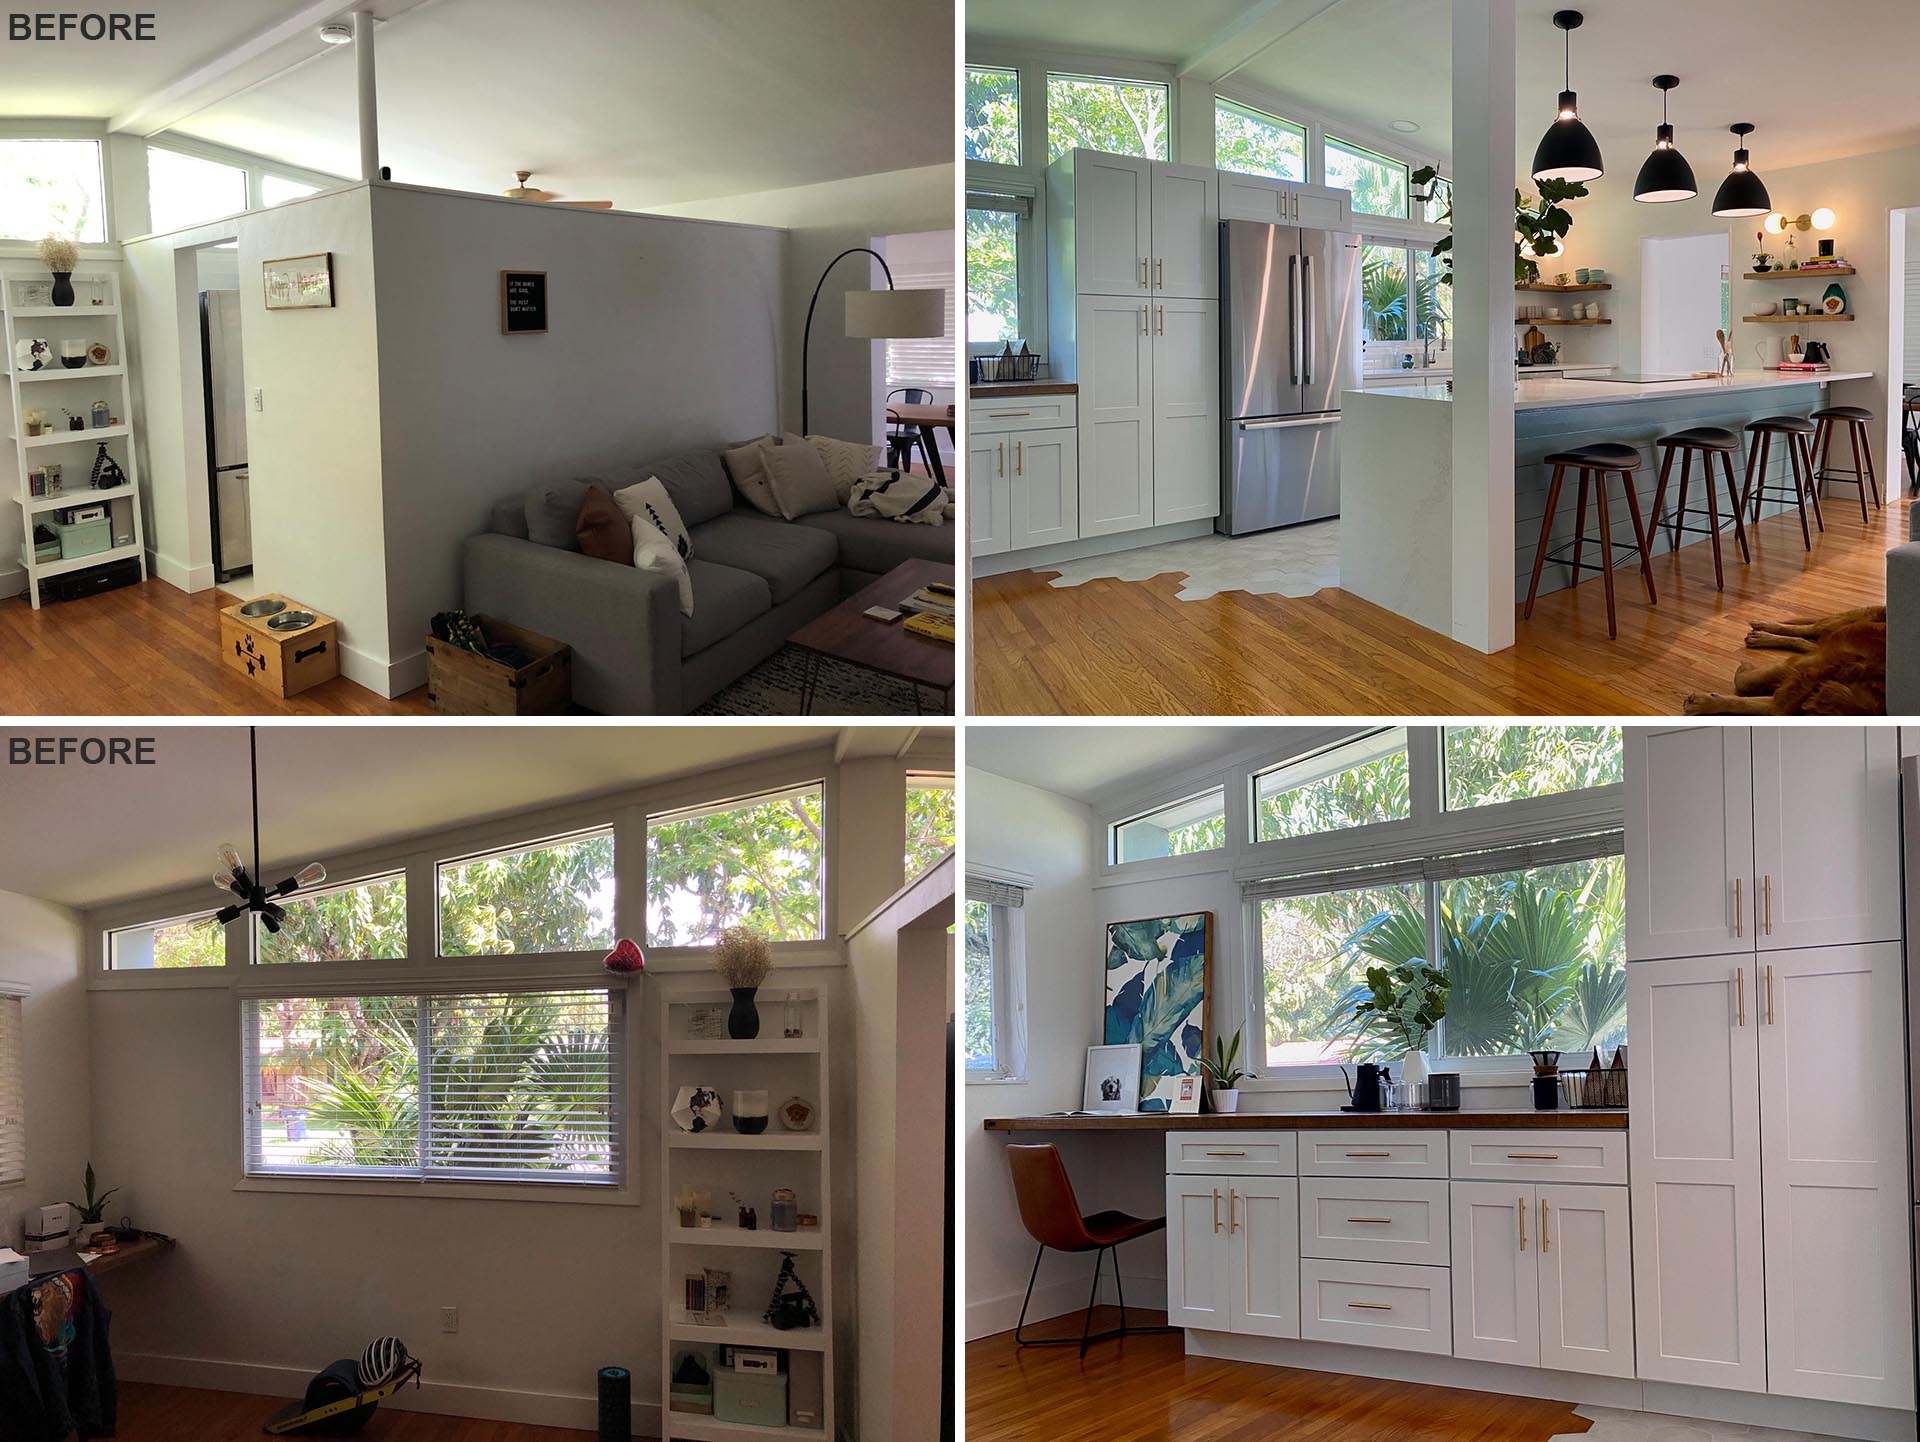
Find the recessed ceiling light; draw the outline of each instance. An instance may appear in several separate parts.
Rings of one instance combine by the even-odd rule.
[[[1391,123],[1391,128],[1398,132],[1410,134],[1420,132],[1421,126],[1416,122],[1405,120],[1397,120]]]
[[[318,30],[319,38],[328,45],[341,45],[353,43],[353,30],[349,24],[342,22],[330,22],[320,26]]]

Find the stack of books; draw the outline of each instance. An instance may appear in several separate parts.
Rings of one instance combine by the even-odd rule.
[[[951,620],[956,616],[956,599],[953,586],[943,583],[933,583],[924,586],[900,603],[899,609],[909,615],[928,614]]]
[[[1819,363],[1805,362],[1796,363],[1784,360],[1778,368],[1781,372],[1790,373],[1817,373],[1830,372],[1832,368],[1830,364],[1823,362]]]

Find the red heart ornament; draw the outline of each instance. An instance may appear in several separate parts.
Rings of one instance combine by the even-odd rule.
[[[640,948],[630,940],[622,938],[606,957],[604,963],[607,970],[619,974],[637,973],[644,970],[644,957]]]

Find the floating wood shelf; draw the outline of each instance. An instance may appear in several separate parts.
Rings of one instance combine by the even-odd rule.
[[[1558,293],[1608,291],[1613,289],[1612,283],[1579,284],[1560,285],[1548,283],[1535,283],[1531,284],[1516,284],[1515,291]]]
[[[1744,278],[1751,280],[1803,279],[1817,280],[1824,277],[1856,275],[1856,269],[1851,266],[1815,269],[1754,271],[1747,271]]]
[[[1825,313],[1802,316],[1771,316],[1749,315],[1742,318],[1750,323],[1776,324],[1830,323],[1843,322],[1852,322],[1856,317],[1852,314],[1841,314],[1835,315]]]
[[[1606,326],[1614,323],[1610,318],[1593,319],[1549,318],[1516,318],[1515,326]]]

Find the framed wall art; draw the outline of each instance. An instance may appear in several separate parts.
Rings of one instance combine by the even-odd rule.
[[[316,254],[263,261],[265,309],[272,310],[331,308],[335,305],[330,251]]]
[[[1103,1040],[1106,1045],[1137,1044],[1142,1052],[1138,1109],[1144,1112],[1197,1109],[1201,1064],[1206,1045],[1213,913],[1203,912],[1109,924],[1106,929],[1105,996]],[[1194,1078],[1192,1089],[1182,1089],[1182,1078]]]

